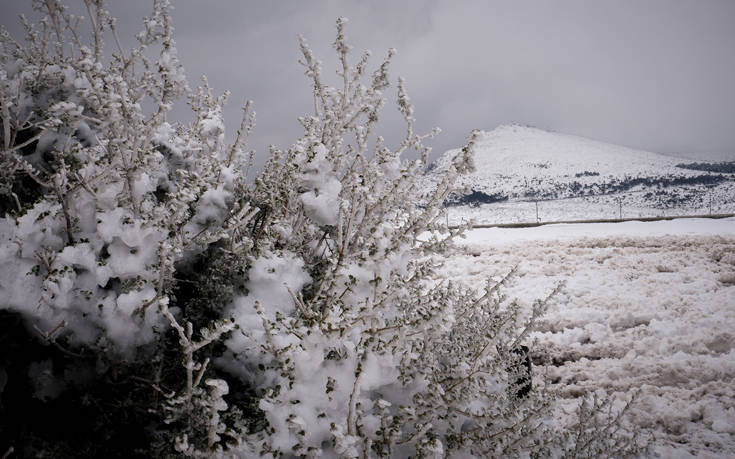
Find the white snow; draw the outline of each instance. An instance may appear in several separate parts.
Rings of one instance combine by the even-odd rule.
[[[623,236],[654,237],[670,235],[691,236],[704,236],[727,235],[735,238],[735,218],[716,219],[702,218],[683,218],[679,219],[649,222],[637,221],[631,221],[615,223],[591,223],[555,224],[526,228],[480,228],[474,229],[468,233],[465,239],[460,240],[460,243],[507,243],[527,241],[569,240],[587,237],[606,237]]]
[[[249,375],[250,369],[239,364],[233,356],[241,353],[245,355],[257,355],[257,349],[252,349],[254,342],[266,342],[266,336],[262,324],[264,319],[273,320],[277,314],[290,314],[295,307],[291,293],[300,291],[311,279],[304,269],[303,261],[290,252],[285,251],[279,254],[268,253],[253,260],[246,288],[249,294],[236,297],[228,312],[229,317],[235,317],[238,325],[253,336],[252,340],[243,333],[234,333],[225,343],[232,353],[219,359],[219,363],[236,374]],[[258,313],[259,307],[263,313],[263,318]],[[288,339],[281,337],[276,337],[276,339]]]
[[[331,169],[331,164],[327,157],[327,148],[320,144],[313,148],[314,156],[306,163],[304,171],[301,175],[301,186],[304,190],[299,196],[308,217],[320,225],[336,225],[340,205],[339,196],[342,184]]]
[[[643,171],[654,169],[661,173],[663,166],[675,171],[674,166],[682,161],[678,158],[624,147],[575,136],[551,132],[526,126],[512,125],[502,125],[491,131],[483,133],[477,144],[478,155],[476,161],[477,174],[495,174],[501,171],[506,174],[514,173],[530,181],[548,176],[562,176],[566,174],[585,171],[584,167],[588,167],[590,172],[598,172],[601,176],[612,175],[618,176],[623,168],[627,172],[636,170]]]
[[[443,267],[445,277],[476,286],[484,285],[487,278],[501,276],[517,264],[518,273],[505,292],[530,308],[534,299],[543,297],[561,282],[566,282],[561,294],[550,305],[530,343],[535,364],[536,385],[546,378],[560,392],[559,421],[564,419],[563,409],[587,391],[601,390],[620,399],[638,394],[624,422],[636,429],[655,433],[650,455],[664,457],[735,457],[735,280],[735,220],[686,219],[673,221],[605,224],[552,225],[522,229],[472,229]]]

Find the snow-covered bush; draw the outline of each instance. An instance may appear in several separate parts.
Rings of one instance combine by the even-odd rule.
[[[275,455],[359,457],[378,456],[513,455],[523,451],[558,455],[577,446],[573,435],[564,438],[547,418],[550,399],[542,388],[521,399],[517,396],[523,363],[517,349],[551,297],[536,302],[529,317],[523,317],[517,304],[501,295],[504,279],[479,292],[443,282],[433,275],[442,249],[460,230],[449,230],[442,222],[443,205],[458,175],[473,168],[474,137],[458,154],[440,181],[429,189],[421,176],[427,165],[426,136],[415,133],[413,111],[402,80],[398,81],[398,108],[406,123],[406,136],[396,149],[389,148],[381,137],[372,138],[389,82],[387,73],[393,50],[371,75],[367,69],[369,51],[352,66],[344,33],[345,19],[339,19],[334,46],[339,56],[341,86],[335,89],[324,82],[320,66],[302,37],[300,43],[306,73],[314,87],[315,113],[300,119],[305,134],[286,151],[274,150],[248,198],[266,211],[260,239],[252,260],[246,294],[236,297],[229,311],[241,328],[226,343],[227,351],[216,363],[256,386],[267,426],[246,439],[252,452]],[[417,150],[419,159],[404,159],[408,150]]]
[[[81,349],[114,366],[122,360],[135,362],[159,354],[165,330],[179,317],[203,327],[206,318],[219,319],[219,312],[192,310],[192,300],[175,287],[204,254],[220,244],[232,252],[251,248],[251,238],[241,230],[258,211],[235,199],[244,167],[243,143],[253,121],[247,115],[234,145],[225,143],[222,110],[226,95],[215,99],[207,86],[191,93],[176,53],[167,1],[154,1],[152,16],[145,18],[143,32],[137,35],[138,46],[127,51],[119,47],[115,23],[99,1],[86,0],[89,28],[81,28],[79,19],[56,1],[33,2],[43,18],[37,25],[26,21],[26,44],[21,44],[4,32],[0,38],[0,109],[2,156],[0,160],[0,190],[2,194],[0,228],[0,294],[2,309],[19,312],[40,334],[39,338],[58,346]],[[170,124],[166,119],[173,102],[187,95],[197,120],[190,125]],[[105,36],[114,38],[118,48],[108,56],[102,47]],[[93,45],[89,46],[79,40],[91,32]],[[192,387],[190,383],[186,390],[190,403]],[[211,333],[222,333],[222,324]]]
[[[189,97],[197,118],[191,127],[166,123],[166,114],[175,100],[189,93],[171,36],[166,1],[155,1],[153,15],[145,20],[145,31],[138,35],[139,47],[113,54],[106,65],[102,60],[102,33],[115,30],[114,21],[97,2],[89,2],[96,48],[90,49],[77,41],[75,18],[54,2],[38,3],[48,13],[40,28],[27,23],[28,45],[24,47],[3,34],[2,114],[4,217],[2,221],[3,255],[14,268],[3,270],[3,292],[8,307],[38,317],[47,328],[63,320],[73,339],[125,352],[154,339],[154,327],[166,322],[159,313],[176,262],[196,256],[212,243],[226,239],[230,245],[248,244],[237,232],[257,211],[232,199],[243,165],[240,137],[234,145],[225,145],[221,112],[225,97],[214,99],[208,87]],[[147,57],[153,47],[160,47],[160,57],[154,61]],[[156,108],[148,115],[142,107],[147,104]]]
[[[502,293],[503,278],[479,292],[435,278],[434,271],[442,252],[463,229],[449,230],[442,222],[442,207],[459,174],[472,169],[473,136],[438,182],[429,188],[421,176],[427,165],[426,136],[415,133],[413,111],[402,80],[397,84],[398,108],[406,123],[406,136],[395,149],[374,133],[389,84],[388,69],[394,51],[370,74],[368,51],[352,66],[340,18],[335,46],[341,64],[339,89],[325,84],[319,64],[302,38],[303,64],[314,88],[314,113],[300,119],[305,134],[286,150],[273,149],[262,173],[248,185],[244,144],[254,123],[248,105],[234,144],[226,141],[221,111],[227,96],[214,97],[208,85],[191,92],[177,58],[167,0],[156,0],[133,49],[122,49],[114,21],[98,0],[85,0],[92,43],[83,43],[80,21],[55,0],[33,3],[45,17],[37,24],[26,23],[25,45],[3,32],[0,38],[0,194],[0,312],[7,316],[5,344],[21,341],[24,351],[2,358],[8,381],[3,396],[41,400],[13,433],[29,456],[42,453],[100,455],[95,435],[144,455],[210,456],[223,454],[332,457],[558,454],[580,447],[573,429],[562,435],[547,414],[551,398],[542,387],[520,398],[516,387],[523,364],[517,350],[549,299],[539,300],[528,317]],[[77,432],[41,440],[39,416],[80,407],[93,418],[80,440]],[[175,100],[187,96],[196,120],[190,124],[169,122],[166,117]],[[112,37],[117,49],[107,53],[103,39]],[[18,415],[24,408],[14,405],[0,415]],[[581,428],[585,441],[596,442],[595,433]],[[29,332],[18,332],[20,318]],[[412,150],[419,159],[405,159]]]

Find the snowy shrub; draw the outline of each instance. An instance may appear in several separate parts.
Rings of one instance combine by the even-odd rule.
[[[34,400],[11,436],[26,455],[49,454],[99,456],[111,444],[123,455],[208,457],[225,454],[315,457],[552,455],[607,450],[599,428],[558,431],[548,411],[552,398],[543,386],[528,392],[528,354],[517,352],[550,297],[537,302],[527,318],[518,304],[502,295],[503,278],[479,292],[435,278],[442,252],[463,229],[449,230],[442,222],[442,208],[459,174],[473,169],[474,135],[431,188],[421,178],[429,151],[423,141],[437,133],[416,134],[412,107],[401,79],[397,86],[398,109],[406,123],[406,136],[395,149],[374,133],[389,83],[388,69],[394,50],[371,74],[368,70],[369,51],[351,65],[342,19],[338,20],[335,47],[341,64],[339,89],[328,85],[307,43],[301,38],[302,62],[314,88],[314,113],[300,119],[305,134],[286,150],[273,149],[262,173],[249,185],[244,145],[254,121],[248,106],[234,143],[227,143],[221,111],[227,96],[215,97],[208,86],[190,91],[176,54],[167,0],[156,0],[133,49],[120,48],[115,22],[98,0],[86,0],[88,29],[55,0],[33,2],[44,17],[37,25],[27,22],[25,45],[2,32],[0,59],[0,194],[0,312],[4,314],[2,341],[19,352],[3,357],[3,399]],[[80,406],[90,420],[80,428],[65,427],[47,438],[39,430],[47,427],[40,418],[56,420]],[[186,96],[196,118],[192,124],[168,122],[167,115],[175,101]],[[24,412],[22,404],[9,404],[0,413],[5,418]],[[622,442],[621,454],[634,450],[636,443]],[[105,37],[116,43],[114,52],[103,49]],[[80,41],[91,30],[91,45]]]
[[[302,37],[300,43],[304,68],[314,87],[315,113],[300,119],[305,134],[286,151],[274,150],[248,198],[266,211],[244,295],[236,297],[229,311],[241,329],[226,342],[227,351],[216,363],[254,385],[261,396],[260,406],[268,425],[246,439],[252,452],[274,455],[361,457],[375,456],[514,455],[521,451],[561,455],[578,443],[564,441],[547,416],[551,397],[543,389],[526,394],[528,364],[521,343],[551,297],[536,302],[530,317],[523,317],[518,304],[502,296],[502,281],[490,284],[480,293],[441,281],[433,275],[442,249],[460,230],[450,231],[442,223],[442,208],[459,174],[473,169],[474,136],[451,163],[438,183],[428,189],[420,174],[427,166],[426,136],[415,133],[413,111],[402,80],[398,81],[398,108],[406,123],[406,136],[396,149],[389,148],[381,137],[372,138],[388,84],[387,70],[394,50],[372,74],[367,73],[368,51],[352,66],[344,33],[345,19],[339,19],[334,46],[339,56],[341,85],[338,89],[325,83],[320,66]],[[419,152],[416,161],[404,158],[408,150]]]
[[[96,2],[87,2],[93,13],[94,50],[74,41],[78,35],[68,35],[77,20],[53,1],[37,5],[48,13],[40,28],[27,24],[28,45],[22,48],[5,34],[3,38],[2,120],[3,166],[0,171],[3,191],[2,247],[3,261],[13,269],[3,269],[2,295],[8,307],[38,319],[42,329],[51,329],[62,321],[70,339],[125,354],[154,340],[155,329],[168,323],[161,313],[176,262],[198,255],[211,244],[225,239],[234,244],[235,232],[257,212],[232,200],[242,165],[240,145],[225,146],[221,112],[223,98],[215,99],[207,87],[189,97],[198,119],[192,126],[176,128],[165,121],[172,102],[189,92],[175,53],[165,2],[154,2],[154,14],[145,20],[145,31],[138,36],[139,48],[114,54],[107,65],[102,63],[102,32],[115,31],[114,22]],[[161,48],[157,62],[146,57],[154,45]],[[156,111],[147,115],[142,107],[151,103]]]
[[[39,24],[26,23],[26,44],[21,45],[4,32],[0,37],[2,73],[0,80],[1,122],[0,191],[3,195],[0,224],[0,294],[3,309],[19,312],[48,343],[82,349],[109,363],[146,359],[157,353],[165,330],[183,314],[190,321],[204,325],[202,312],[191,312],[188,297],[171,295],[179,276],[216,244],[234,251],[251,246],[249,237],[240,230],[259,211],[235,199],[244,163],[242,144],[253,120],[246,117],[236,143],[226,145],[221,111],[226,97],[214,98],[208,86],[191,93],[176,55],[167,1],[153,1],[153,14],[145,20],[136,48],[103,54],[103,37],[112,35],[119,47],[115,23],[98,1],[86,1],[94,46],[82,44],[80,21],[55,1],[34,2],[34,7],[45,16]],[[187,95],[197,120],[189,126],[169,124],[166,119],[173,102]],[[192,403],[191,383],[186,387],[187,405]],[[192,347],[182,342],[184,355]],[[210,333],[221,333],[223,324]]]

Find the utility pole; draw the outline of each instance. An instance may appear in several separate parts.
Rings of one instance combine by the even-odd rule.
[[[541,223],[540,222],[538,207],[538,201],[534,201],[535,203],[536,221],[537,223]]]
[[[622,220],[622,198],[618,198],[619,210],[619,220]]]

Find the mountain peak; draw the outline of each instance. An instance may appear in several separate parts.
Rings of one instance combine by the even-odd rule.
[[[534,127],[512,124],[499,126],[491,131],[482,131],[475,143],[475,171],[460,177],[460,188],[465,190],[464,195],[455,197],[454,203],[490,203],[504,201],[554,200],[576,198],[583,198],[590,201],[609,200],[614,195],[621,199],[622,193],[635,194],[631,199],[638,201],[645,200],[652,209],[678,204],[696,188],[700,202],[705,189],[722,183],[722,196],[729,196],[735,176],[709,173],[684,159],[620,146],[571,135],[545,131]],[[459,150],[450,150],[436,162],[436,170],[446,169]],[[426,180],[433,180],[430,173]]]
[[[500,126],[490,131],[483,131],[477,143],[476,151],[478,164],[484,164],[502,162],[506,165],[516,164],[514,171],[547,162],[556,169],[562,169],[572,171],[575,167],[594,166],[604,169],[598,173],[614,173],[620,171],[620,162],[624,161],[632,165],[647,166],[673,165],[681,160],[677,158],[602,142],[582,137],[546,131],[538,128],[514,124]]]

